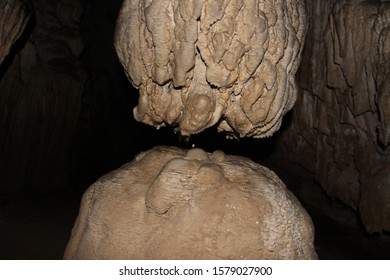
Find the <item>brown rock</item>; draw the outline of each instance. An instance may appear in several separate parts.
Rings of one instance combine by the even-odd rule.
[[[282,136],[279,145],[282,157],[299,164],[314,173],[315,179],[330,196],[338,198],[358,212],[368,232],[390,231],[390,205],[387,200],[390,196],[390,181],[387,175],[390,165],[390,46],[390,1],[330,0],[307,1],[310,21],[302,59],[299,83],[300,88],[290,127]]]
[[[0,65],[8,54],[11,48],[15,41],[19,38],[25,27],[30,17],[30,14],[26,7],[23,3],[18,0],[0,0]]]
[[[296,199],[272,171],[245,158],[226,155],[219,150],[211,154],[199,149],[183,150],[171,147],[156,147],[137,156],[134,161],[102,177],[87,190],[83,197],[79,214],[64,256],[67,259],[312,259],[317,257],[313,246],[314,230],[309,216]]]

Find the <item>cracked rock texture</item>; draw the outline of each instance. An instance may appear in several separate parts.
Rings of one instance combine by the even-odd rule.
[[[221,150],[211,154],[199,149],[184,150],[177,148],[160,146],[138,155],[135,160],[106,175],[93,184],[83,196],[80,211],[64,256],[67,259],[312,259],[317,257],[313,246],[314,230],[310,218],[293,194],[289,192],[274,172],[243,157],[225,155]]]
[[[10,50],[15,41],[19,38],[25,28],[28,21],[30,17],[30,13],[26,6],[21,1],[17,0],[0,0],[0,65],[4,60]]]
[[[351,1],[316,0],[307,2],[311,20],[299,75],[300,92],[293,113],[291,124],[283,135],[279,146],[283,157],[300,164],[315,174],[315,178],[330,196],[340,199],[358,212],[368,232],[390,231],[390,78],[390,1]]]
[[[294,104],[297,91],[295,76],[300,60],[306,28],[306,10],[303,0],[278,0],[272,1],[244,0],[220,0],[216,1],[196,0],[157,0],[153,1],[133,0],[124,0],[117,22],[115,45],[120,60],[132,84],[139,89],[139,104],[134,110],[134,115],[137,120],[158,127],[169,125],[177,127],[183,135],[197,133],[216,124],[219,131],[225,131],[232,136],[239,137],[249,136],[258,137],[266,137],[272,135],[280,126],[282,117]]]

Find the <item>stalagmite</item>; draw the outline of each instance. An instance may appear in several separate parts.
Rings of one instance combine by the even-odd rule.
[[[138,155],[135,160],[104,176],[91,186],[83,196],[80,212],[65,253],[65,259],[311,259],[317,257],[314,247],[314,230],[309,216],[294,196],[271,170],[242,157],[225,155],[221,150],[210,154],[200,149],[183,150],[178,148],[160,146]]]

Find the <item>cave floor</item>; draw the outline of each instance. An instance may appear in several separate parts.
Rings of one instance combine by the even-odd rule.
[[[44,196],[37,198],[22,198],[0,197],[0,259],[23,260],[40,260],[61,259],[73,225],[78,213],[79,204],[81,197],[81,192],[72,192],[68,191]],[[324,215],[314,207],[304,204],[313,220],[316,230],[315,246],[320,259],[390,259],[390,242],[383,242],[377,237],[367,235],[360,229],[350,224],[346,225]]]

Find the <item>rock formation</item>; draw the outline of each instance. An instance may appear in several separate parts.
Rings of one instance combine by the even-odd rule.
[[[368,232],[390,232],[390,56],[390,1],[330,0],[307,1],[311,21],[301,65],[299,84],[300,90],[290,125],[287,132],[283,134],[280,146],[282,157],[299,164],[314,173],[317,181],[330,196],[340,199],[358,212]]]
[[[310,259],[317,257],[313,246],[314,232],[310,218],[301,205],[272,171],[245,158],[226,155],[220,151],[209,154],[200,149],[183,150],[171,147],[157,147],[138,155],[134,161],[104,176],[91,186],[83,196],[80,212],[65,253],[65,259]]]
[[[70,169],[77,169],[78,176],[88,176],[88,183],[98,175],[118,166],[118,157],[122,163],[135,154],[165,140],[166,134],[160,138],[145,137],[130,120],[128,109],[133,107],[127,82],[122,79],[122,70],[116,59],[112,43],[114,21],[122,1],[29,0],[29,10],[16,0],[0,0],[0,193],[50,192],[69,187]],[[141,1],[124,1],[117,30],[139,33],[139,37],[116,34],[116,43],[119,55],[130,79],[141,90],[141,98],[135,112],[138,119],[156,126],[175,125],[185,134],[194,133],[214,124],[237,136],[265,137],[276,130],[282,116],[293,103],[296,91],[293,75],[299,62],[305,25],[303,1],[273,1],[178,1],[145,1],[149,8],[130,6]],[[359,213],[369,233],[390,231],[390,210],[389,85],[389,1],[333,0],[306,0],[310,22],[298,78],[298,97],[288,129],[282,136],[278,146],[283,162],[287,159],[295,166],[299,164],[313,173],[317,181],[330,196],[340,199]],[[157,26],[151,19],[159,7],[166,11],[158,20],[165,25]],[[127,15],[138,15],[142,23],[128,22]],[[144,52],[132,58],[131,48]],[[164,37],[155,34],[169,34],[170,41],[160,40]],[[77,179],[77,183],[84,186],[85,182]],[[258,8],[257,18],[252,13]],[[265,3],[255,7],[256,2]],[[199,24],[195,31],[194,22]],[[204,42],[211,39],[209,46]]]
[[[169,125],[177,126],[183,135],[197,133],[216,124],[219,130],[228,132],[232,136],[268,137],[280,127],[282,116],[294,105],[297,90],[295,76],[300,60],[306,28],[306,12],[303,0],[249,1],[237,0],[233,1],[221,0],[215,1],[187,0],[183,1],[169,0],[146,1],[140,0],[125,0],[118,18],[115,40],[115,44],[118,55],[133,85],[138,88],[140,96],[138,105],[134,110],[134,115],[137,120],[158,127]]]
[[[24,4],[18,0],[0,0],[0,65],[8,54],[11,48],[15,41],[19,38],[25,27],[30,17],[30,13]]]

